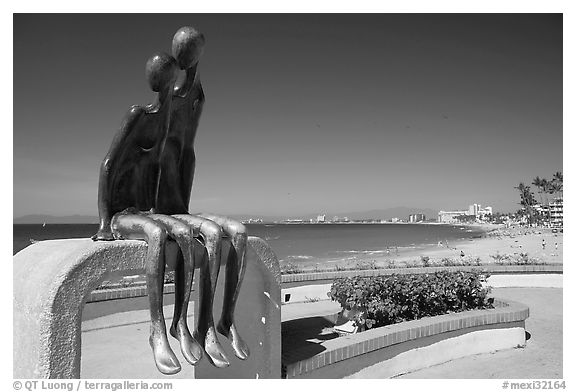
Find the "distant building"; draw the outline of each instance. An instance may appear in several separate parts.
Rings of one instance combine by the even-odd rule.
[[[454,223],[458,222],[457,217],[463,215],[468,215],[468,211],[439,211],[438,214],[438,222],[441,223]]]
[[[469,205],[469,215],[474,215],[477,219],[484,220],[484,218],[488,215],[492,215],[492,207],[488,206],[484,208],[479,204],[474,204],[470,206]],[[470,212],[474,211],[471,214]]]
[[[424,214],[410,214],[408,218],[408,222],[411,223],[413,223],[422,222],[426,220],[426,218]]]
[[[549,204],[550,218],[550,223],[552,227],[563,227],[563,198],[557,198]]]
[[[484,208],[479,204],[470,204],[467,210],[453,211],[440,211],[438,214],[438,222],[443,223],[454,223],[458,222],[457,217],[462,215],[469,216],[473,216],[477,220],[482,220],[488,215],[492,215],[492,207],[489,206]]]
[[[304,220],[302,219],[288,219],[284,220],[284,223],[304,223]]]
[[[391,218],[391,222],[393,223],[397,223],[399,220],[399,218],[395,217],[393,218]]]
[[[326,215],[319,215],[318,214],[316,222],[317,221],[319,223],[325,223],[326,219]]]

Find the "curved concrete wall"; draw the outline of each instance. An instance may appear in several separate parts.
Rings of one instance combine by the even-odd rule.
[[[26,248],[14,256],[13,324],[14,362],[14,378],[79,378],[81,355],[81,321],[82,309],[88,295],[110,272],[140,270],[144,267],[146,244],[140,241],[93,242],[89,239],[68,239],[38,242]],[[266,279],[269,296],[280,304],[280,272],[278,262],[273,252],[263,240],[255,237],[249,237],[248,265],[252,265],[247,271],[245,285],[253,279],[249,276],[252,267],[259,271],[259,278]],[[265,304],[270,323],[269,328],[280,330],[280,310],[269,301]],[[269,348],[266,366],[274,367],[275,362],[280,363],[280,343]],[[167,252],[176,252],[176,246],[171,242]],[[222,252],[224,264],[228,253],[226,246]],[[245,298],[244,301],[261,301],[261,298]],[[261,377],[276,377],[273,371]],[[197,257],[203,256],[200,248]]]
[[[318,347],[305,347],[283,356],[283,378],[341,378],[350,376],[369,379],[374,367],[378,367],[377,374],[381,377],[389,377],[470,355],[525,345],[525,320],[529,315],[529,307],[516,302],[505,300],[495,300],[495,309],[475,310],[430,317],[372,329],[366,331],[321,342]]]

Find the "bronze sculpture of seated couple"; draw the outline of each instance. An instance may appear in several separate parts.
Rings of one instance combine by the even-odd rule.
[[[168,342],[162,304],[167,241],[175,241],[179,248],[175,268],[175,300],[173,321],[169,331],[179,342],[182,355],[191,364],[196,364],[205,352],[210,362],[217,367],[227,367],[229,362],[218,340],[216,330],[228,338],[237,357],[244,360],[249,356],[249,349],[238,333],[234,321],[234,311],[245,269],[247,236],[245,227],[240,223],[225,217],[209,214],[190,215],[188,209],[195,168],[194,141],[204,102],[204,96],[197,69],[204,45],[204,36],[191,27],[183,27],[175,33],[172,44],[172,56],[162,53],[152,56],[146,63],[146,76],[152,90],[158,94],[155,102],[146,106],[132,106],[126,115],[100,168],[98,202],[100,225],[92,240],[115,240],[126,239],[145,240],[148,245],[145,266],[151,318],[150,342],[157,368],[164,374],[175,374],[182,369]],[[224,297],[221,317],[216,328],[213,319],[213,301],[219,270],[223,235],[230,238],[232,254],[226,265]],[[187,325],[187,312],[195,267],[199,267],[200,277],[199,286],[200,302],[197,329],[192,336]],[[194,247],[201,245],[206,248],[207,260],[195,260]],[[186,71],[182,82],[176,85],[179,69]]]

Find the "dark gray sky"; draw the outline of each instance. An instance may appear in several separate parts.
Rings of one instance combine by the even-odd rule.
[[[459,15],[455,14],[402,15],[386,14],[267,14],[21,15],[14,16],[14,216],[38,213],[58,215],[79,214],[97,215],[98,168],[129,106],[148,103],[154,98],[144,78],[144,63],[155,51],[169,51],[174,32],[183,25],[193,25],[206,35],[206,47],[200,70],[207,99],[196,142],[197,172],[193,188],[191,210],[233,214],[293,215],[301,213],[350,211],[405,206],[440,209],[464,208],[472,202],[493,206],[497,211],[516,211],[519,197],[513,188],[520,180],[529,183],[535,176],[548,177],[562,169],[562,16],[558,14]]]

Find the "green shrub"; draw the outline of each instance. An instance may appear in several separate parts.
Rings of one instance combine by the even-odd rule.
[[[356,324],[362,328],[369,328],[382,326],[420,318],[473,309],[492,308],[493,298],[486,298],[490,290],[482,287],[482,282],[486,280],[489,275],[474,271],[470,272],[459,271],[455,272],[441,271],[429,274],[415,274],[401,275],[395,274],[382,276],[341,278],[337,279],[333,282],[329,296],[333,301],[337,301],[346,310],[360,310],[352,317]]]
[[[526,253],[520,253],[519,255],[515,255],[514,260],[515,264],[522,265],[540,264],[541,260],[537,258],[531,257]]]
[[[364,270],[377,269],[376,261],[374,260],[370,261],[360,261],[356,263],[356,269],[359,270]]]
[[[420,256],[423,268],[424,267],[429,267],[430,265],[430,257],[428,256]]]
[[[511,258],[512,257],[508,254],[501,254],[498,252],[494,255],[490,255],[490,257],[494,259],[495,263],[499,265],[510,264]]]
[[[408,268],[416,268],[420,266],[420,263],[418,261],[414,260],[409,261],[411,260],[405,262],[405,267]]]
[[[455,266],[459,265],[458,261],[457,261],[452,258],[448,257],[445,257],[441,259],[440,263],[444,266]]]
[[[113,284],[113,282],[106,280],[107,281],[103,281],[96,289],[97,290],[103,290],[111,288],[111,287]]]
[[[536,257],[532,257],[527,253],[514,254],[514,255],[497,253],[489,256],[495,260],[495,264],[504,265],[523,265],[546,264],[542,260]]]
[[[291,262],[288,262],[282,265],[281,266],[281,273],[284,274],[295,274],[300,273],[305,271],[301,268],[301,267],[296,264]]]

